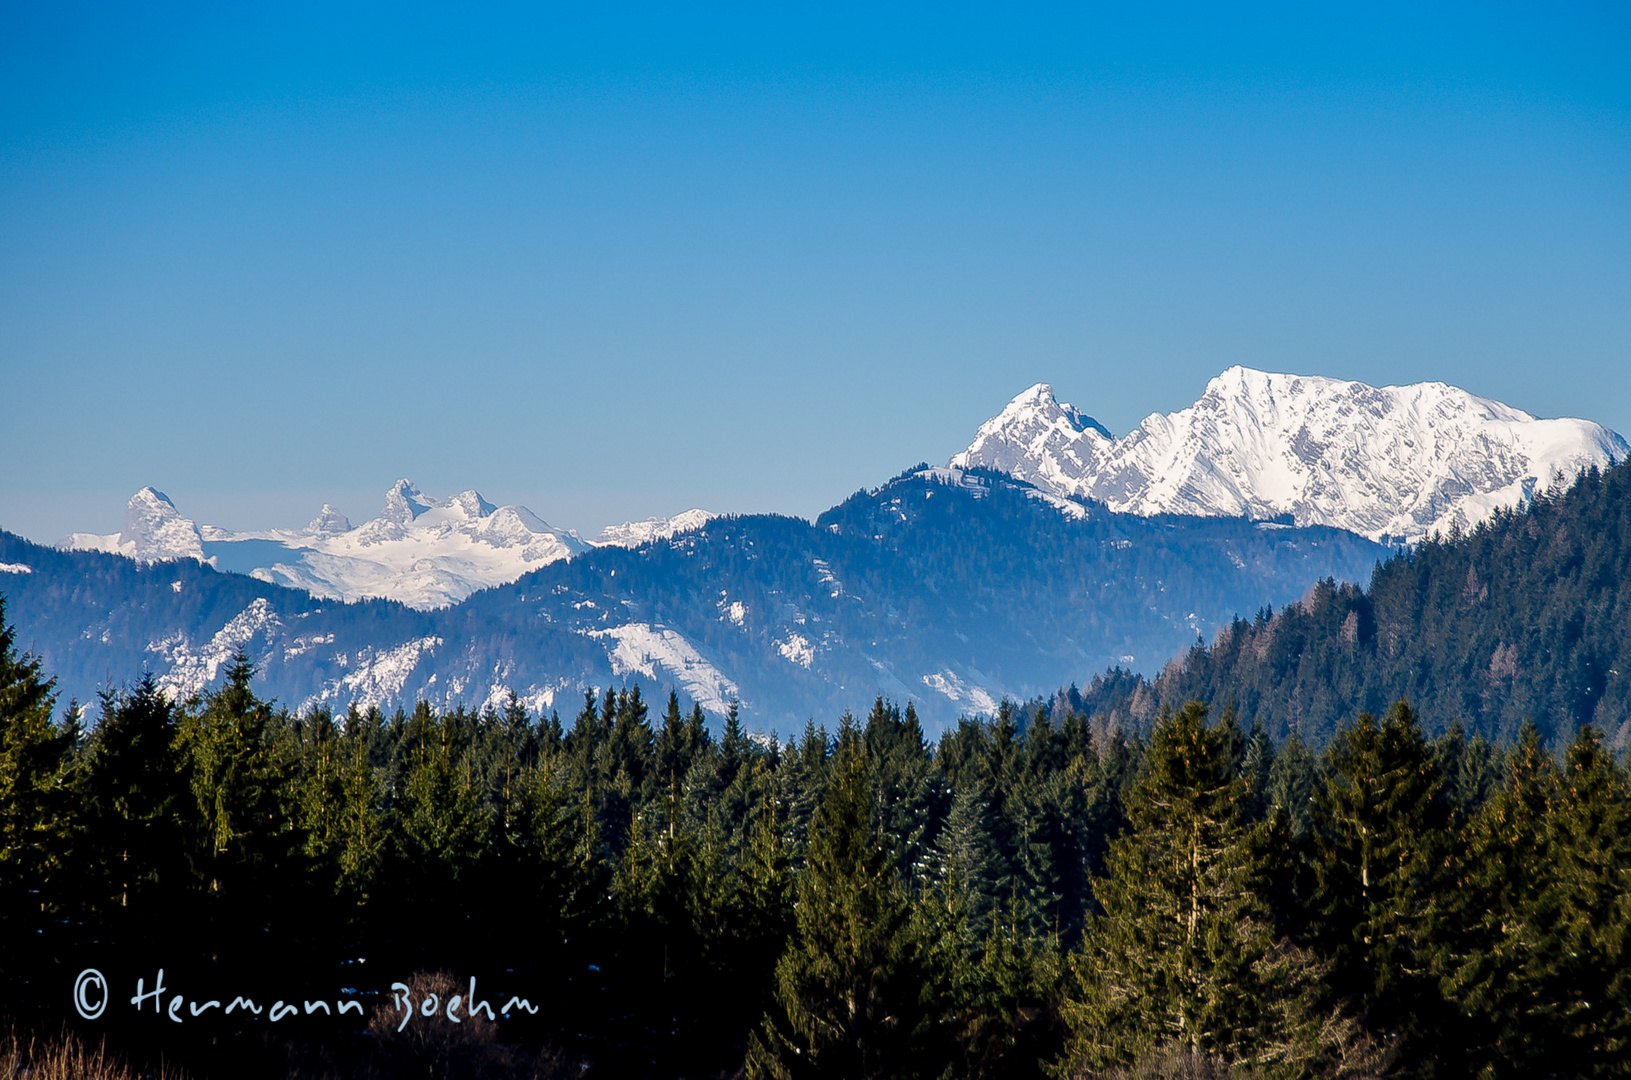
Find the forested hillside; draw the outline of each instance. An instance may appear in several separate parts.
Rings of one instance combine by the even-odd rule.
[[[1525,722],[1532,721],[1547,744],[1566,747],[1583,724],[1594,724],[1617,749],[1631,739],[1631,464],[1589,471],[1568,487],[1542,494],[1524,511],[1502,513],[1470,533],[1430,539],[1381,565],[1367,588],[1326,582],[1295,604],[1234,621],[1208,646],[1197,646],[1154,681],[1155,698],[1164,701],[1235,701],[1242,715],[1260,721],[1276,739],[1296,730],[1307,742],[1322,744],[1359,711],[1379,712],[1395,699],[1410,699],[1434,732],[1455,723],[1494,740],[1511,743]]]
[[[1001,474],[919,469],[845,501],[813,522],[773,514],[713,519],[700,528],[636,547],[589,550],[439,611],[413,611],[391,601],[333,602],[185,560],[145,564],[103,553],[55,551],[0,532],[0,586],[24,643],[46,661],[67,694],[85,700],[146,670],[182,694],[220,686],[237,648],[256,663],[264,693],[292,706],[411,708],[421,699],[444,709],[500,704],[512,689],[534,712],[570,708],[584,690],[643,684],[660,695],[670,688],[701,704],[717,725],[735,698],[750,729],[792,735],[809,717],[833,717],[878,695],[916,702],[925,724],[937,731],[965,713],[990,713],[1005,695],[1020,699],[1049,691],[1078,673],[1120,662],[1149,672],[1239,611],[1294,599],[1317,579],[1363,580],[1385,549],[1347,532],[1232,519],[1144,518],[1044,495]]]
[[[1080,712],[1002,709],[927,740],[915,713],[878,699],[864,721],[843,714],[785,744],[748,737],[732,715],[719,735],[673,695],[655,717],[637,687],[587,698],[569,721],[525,709],[290,714],[263,701],[241,654],[220,690],[175,705],[147,678],[101,700],[93,726],[61,712],[45,670],[18,651],[9,631],[0,636],[0,986],[18,1068],[58,1051],[64,1027],[145,1067],[244,1077],[1432,1077],[1617,1077],[1631,1066],[1631,778],[1588,725],[1555,757],[1529,727],[1508,747],[1453,732],[1431,740],[1405,704],[1342,727],[1322,754],[1194,704],[1160,714],[1144,732],[1103,731]]]

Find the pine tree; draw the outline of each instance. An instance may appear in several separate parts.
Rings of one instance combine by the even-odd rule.
[[[241,651],[235,656],[222,689],[208,696],[201,711],[183,716],[182,747],[187,759],[202,826],[203,860],[210,892],[218,896],[232,894],[233,904],[250,905],[291,866],[293,851],[299,846],[288,801],[290,768],[272,725],[272,707],[255,697],[251,685],[255,667]]]
[[[1267,798],[1269,806],[1283,808],[1287,816],[1290,835],[1296,841],[1308,836],[1311,830],[1316,793],[1322,786],[1316,762],[1296,732],[1291,732],[1278,750],[1269,771]]]
[[[948,1052],[931,1002],[939,986],[930,967],[931,947],[913,920],[909,898],[895,874],[895,854],[876,830],[868,761],[852,720],[847,719],[840,732],[839,757],[811,832],[806,867],[800,878],[795,933],[776,968],[776,1005],[753,1036],[747,1062],[750,1077],[827,1077],[844,1080],[939,1075]]]
[[[375,748],[382,735],[382,719],[376,710],[362,716],[353,707],[347,717],[340,742],[340,773],[338,778],[337,837],[338,854],[336,886],[339,892],[361,906],[368,905],[386,852],[388,836],[382,802],[381,777],[374,763]]]
[[[1531,922],[1538,933],[1532,977],[1543,1014],[1561,1035],[1558,1064],[1585,1078],[1631,1075],[1631,784],[1603,746],[1594,727],[1582,726],[1566,756],[1556,810],[1548,817],[1548,842],[1556,868],[1534,907]]]
[[[1021,933],[1017,912],[1010,910],[1005,918],[996,910],[973,963],[961,956],[954,959],[958,1020],[958,1038],[962,1060],[960,1074],[973,1078],[1003,1078],[1040,1076],[1042,1063],[1057,1056],[1063,1048],[1063,1028],[1058,1012],[1064,969],[1054,935],[1033,936]],[[955,931],[962,912],[953,912],[948,923]]]
[[[1366,713],[1330,747],[1330,778],[1315,803],[1316,920],[1319,938],[1334,962],[1333,983],[1339,992],[1362,1008],[1368,1025],[1398,1036],[1403,1061],[1420,1076],[1436,1075],[1443,1048],[1429,1036],[1449,1021],[1436,976],[1446,966],[1443,901],[1449,881],[1448,830],[1449,812],[1439,771],[1413,711],[1400,701],[1379,722]]]
[[[862,731],[876,791],[879,830],[891,837],[897,851],[900,873],[908,880],[921,879],[928,873],[930,816],[933,793],[932,762],[914,706],[908,702],[905,712],[879,695]]]
[[[1526,723],[1510,759],[1506,781],[1473,819],[1458,881],[1444,898],[1452,906],[1445,921],[1459,930],[1445,988],[1460,1013],[1458,1041],[1470,1075],[1492,1078],[1549,1075],[1555,1063],[1558,1038],[1553,1015],[1540,1005],[1535,967],[1542,929],[1533,923],[1538,898],[1551,884],[1555,870],[1547,824],[1559,793],[1556,766],[1541,746],[1537,729]]]
[[[180,726],[174,708],[149,671],[130,692],[105,696],[102,717],[91,738],[83,786],[83,811],[87,827],[83,856],[93,862],[98,894],[95,903],[111,917],[113,908],[135,913],[132,922],[148,921],[148,932],[159,932],[153,921],[168,922],[170,916],[188,917],[185,895],[194,882],[188,855],[196,850],[197,817],[187,764],[179,750]]]
[[[785,819],[782,825],[784,845],[794,866],[800,865],[807,840],[808,830],[824,791],[829,763],[830,740],[824,727],[818,728],[812,719],[807,721],[801,737],[789,745],[781,760],[777,776],[778,799],[785,810]]]
[[[423,890],[447,896],[470,879],[486,845],[489,818],[482,805],[481,791],[474,781],[472,763],[458,745],[456,717],[449,716],[431,723],[425,740],[411,752],[397,813],[400,849]]]
[[[651,787],[667,796],[677,792],[691,766],[696,747],[690,746],[689,733],[680,709],[677,694],[671,690],[660,730],[656,736],[654,751],[654,768],[649,779]]]
[[[961,913],[964,924],[976,931],[989,927],[996,899],[994,891],[1000,860],[993,841],[988,796],[975,777],[965,776],[963,785],[956,792],[949,815],[937,838],[936,853],[941,888]]]
[[[1241,774],[1247,793],[1247,820],[1260,821],[1267,818],[1274,803],[1272,779],[1276,755],[1274,745],[1261,722],[1254,724],[1242,755]]]
[[[1070,957],[1076,987],[1062,1010],[1071,1036],[1058,1070],[1061,1076],[1132,1062],[1165,1047],[1295,1074],[1322,1054],[1321,1032],[1325,1025],[1316,1008],[1321,987],[1319,965],[1289,944],[1275,941],[1260,899],[1250,891],[1253,870],[1243,812],[1246,791],[1238,775],[1238,755],[1227,727],[1208,728],[1203,705],[1192,703],[1175,714],[1164,715],[1152,733],[1143,774],[1130,803],[1131,832],[1111,843],[1110,876],[1094,889],[1104,914],[1091,922],[1081,950]]]
[[[54,680],[44,675],[38,658],[17,654],[13,627],[5,620],[4,598],[0,596],[0,973],[16,978],[36,961],[46,917],[64,898],[59,895],[62,861],[67,854],[70,824],[66,815],[70,790],[69,757],[77,735],[77,724],[56,724],[51,717],[55,703]]]

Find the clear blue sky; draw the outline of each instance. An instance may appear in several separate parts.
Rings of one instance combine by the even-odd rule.
[[[1543,415],[1582,415],[1631,434],[1631,22],[1624,4],[1171,6],[1012,11],[1009,6],[474,7],[10,4],[0,34],[0,526],[48,541],[72,529],[117,530],[126,496],[151,482],[199,520],[235,527],[303,524],[326,499],[361,521],[400,474],[436,495],[471,487],[576,529],[690,507],[811,514],[920,460],[944,460],[1013,394],[1040,379],[1120,434],[1148,413],[1190,403],[1210,376],[1232,363],[1390,383],[1440,378]]]

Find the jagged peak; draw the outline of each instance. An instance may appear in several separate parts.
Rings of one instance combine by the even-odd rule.
[[[1107,439],[1114,437],[1104,426],[1069,403],[1060,401],[1051,383],[1039,382],[1012,398],[999,414],[982,427],[982,432],[988,428],[995,431],[1020,423],[1039,421],[1046,424],[1062,420],[1077,432],[1092,431]]]
[[[127,506],[134,507],[145,504],[161,504],[173,512],[178,512],[172,499],[165,493],[150,485],[143,487],[131,496]]]
[[[315,535],[335,535],[349,531],[353,528],[349,518],[330,504],[325,502],[317,516],[308,525],[305,532]]]
[[[411,480],[402,477],[386,493],[381,518],[397,524],[406,525],[437,505],[436,500],[426,497]]]
[[[1551,478],[1624,457],[1626,444],[1620,436],[1586,420],[1539,420],[1526,412],[1438,381],[1380,388],[1326,376],[1273,373],[1235,364],[1208,381],[1200,399],[1175,413],[1153,413],[1123,440],[1104,438],[1103,429],[1070,422],[1071,407],[1057,402],[1048,384],[1037,383],[1010,401],[950,463],[999,469],[1059,495],[1094,498],[1123,513],[1274,517],[1290,513],[1298,524],[1334,525],[1376,539],[1413,540],[1457,521],[1468,527],[1502,507],[1518,505]]]
[[[483,518],[489,516],[499,508],[484,499],[479,492],[471,489],[459,493],[446,500],[445,506],[457,508],[470,518]]]

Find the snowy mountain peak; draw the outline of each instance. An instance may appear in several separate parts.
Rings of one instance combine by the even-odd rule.
[[[950,464],[997,468],[1057,494],[1098,499],[1121,513],[1269,517],[1289,514],[1298,525],[1333,525],[1378,540],[1416,541],[1433,531],[1475,525],[1499,508],[1519,505],[1557,477],[1624,458],[1631,450],[1621,436],[1587,420],[1547,420],[1437,381],[1383,388],[1333,378],[1271,373],[1235,366],[1212,378],[1195,404],[1171,414],[1152,414],[1126,437],[1112,440],[1102,428],[1057,402],[1045,384],[1030,388],[979,429],[972,444]]]
[[[127,504],[123,531],[120,535],[121,547],[128,545],[133,548],[136,558],[147,561],[182,558],[203,559],[202,540],[197,524],[181,515],[167,495],[150,486],[139,490]]]
[[[476,519],[490,516],[499,508],[488,502],[477,492],[472,489],[460,493],[450,498],[444,505],[450,509],[457,510],[467,519]]]
[[[386,493],[384,506],[379,519],[399,525],[409,525],[422,514],[434,508],[435,501],[426,498],[412,481],[404,478],[398,480]]]
[[[291,549],[290,558],[245,569],[261,579],[301,588],[319,596],[351,600],[369,597],[392,598],[417,609],[432,609],[459,602],[477,590],[510,582],[534,569],[586,549],[585,545],[569,532],[552,527],[522,506],[495,506],[471,488],[444,500],[426,495],[405,477],[388,489],[381,516],[352,530],[344,517],[327,507],[303,534],[274,532],[221,534],[209,553],[229,559],[234,542],[251,539],[280,541]]]
[[[132,510],[138,507],[154,509],[161,513],[167,513],[179,516],[173,501],[166,494],[151,486],[145,486],[132,496],[127,505],[127,514]]]
[[[1068,495],[1075,477],[1091,470],[1113,440],[1104,426],[1067,403],[1059,403],[1050,385],[1040,382],[1013,398],[999,414],[981,426],[968,449],[952,458],[949,465],[959,468],[975,466],[997,469]]]
[[[151,562],[187,558],[205,561],[200,530],[195,522],[181,515],[170,498],[149,485],[135,493],[127,503],[122,532],[111,534],[73,533],[57,542],[57,547],[70,550],[95,550],[124,555],[142,562]]]
[[[328,503],[324,503],[319,513],[308,525],[305,531],[309,534],[317,536],[331,536],[350,531],[353,526],[347,517]]]
[[[677,534],[700,528],[718,515],[708,511],[694,508],[671,517],[655,517],[605,527],[592,542],[594,546],[601,547],[613,546],[631,548],[646,543],[669,538]]]

